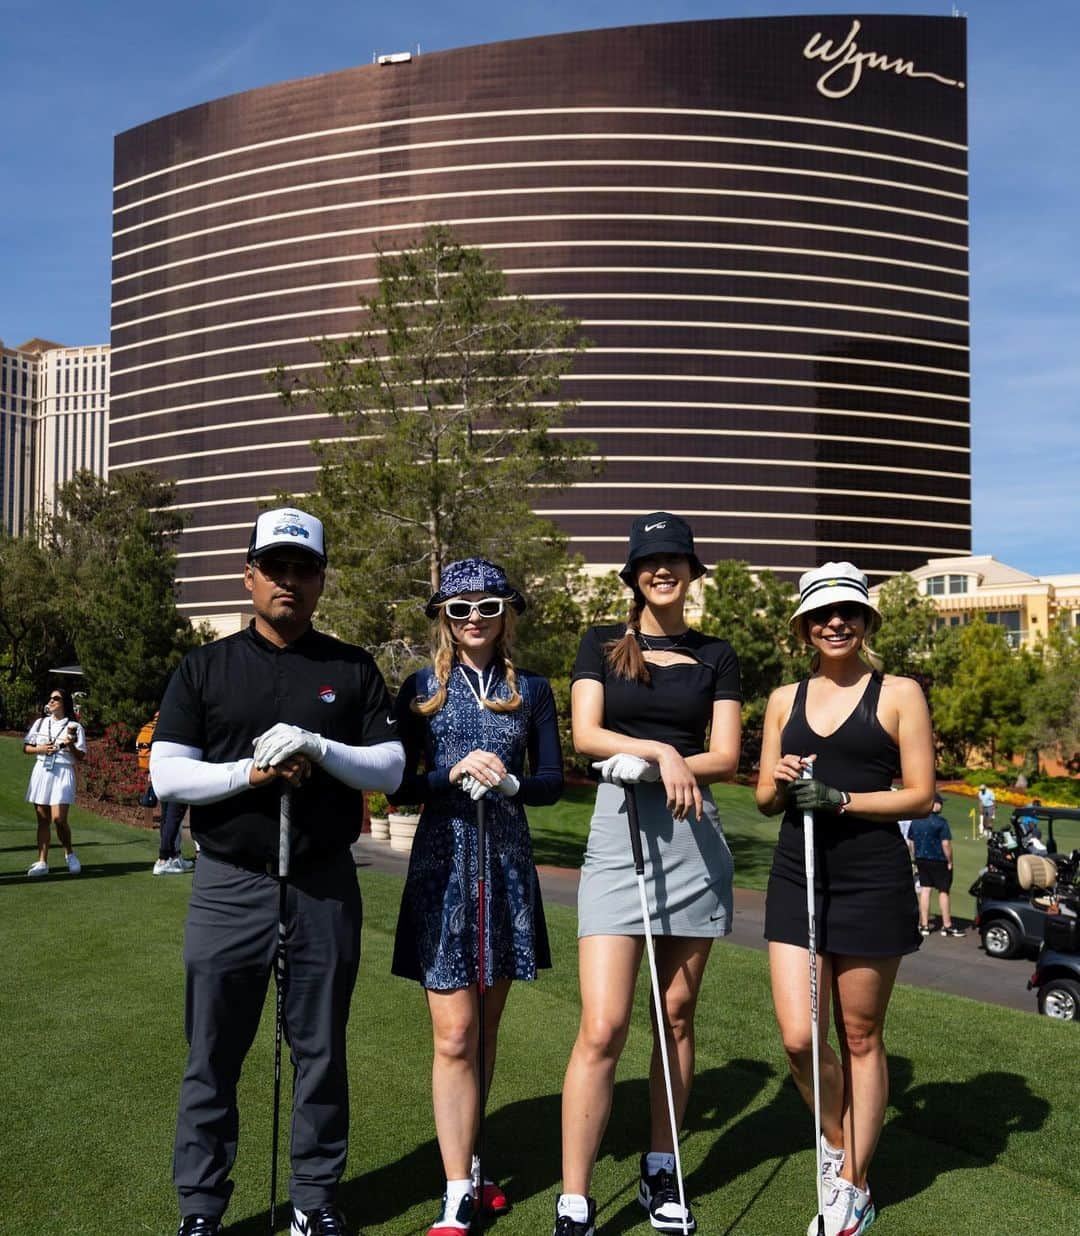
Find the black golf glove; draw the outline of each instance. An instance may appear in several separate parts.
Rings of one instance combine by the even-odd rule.
[[[816,779],[796,781],[789,790],[788,802],[800,810],[820,810],[836,812],[842,812],[851,801],[851,796],[848,792],[836,789]]]

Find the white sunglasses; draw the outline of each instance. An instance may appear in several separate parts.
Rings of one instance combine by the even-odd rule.
[[[452,599],[443,603],[443,609],[450,620],[459,622],[468,620],[474,611],[482,618],[487,619],[498,617],[504,612],[504,600],[500,598],[485,598],[475,601],[459,599]]]

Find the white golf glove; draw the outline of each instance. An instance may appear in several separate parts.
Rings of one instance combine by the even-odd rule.
[[[520,786],[519,779],[512,774],[507,773],[494,788],[499,795],[505,798],[512,798],[519,792]]]
[[[624,753],[620,753],[601,761],[594,761],[591,766],[598,770],[601,780],[620,786],[635,784],[642,781],[654,782],[660,778],[659,766],[641,757]]]
[[[469,774],[464,774],[458,786],[475,801],[481,799],[490,790],[506,798],[514,797],[520,789],[520,782],[514,775],[507,773],[500,782],[493,786],[480,782]]]
[[[304,755],[314,763],[321,764],[327,753],[327,742],[323,736],[286,723],[278,723],[254,740],[254,763],[257,768],[264,769],[277,765],[295,755]]]
[[[464,774],[459,783],[459,788],[473,799],[473,801],[477,801],[484,797],[484,796],[491,787],[479,781],[470,774]]]

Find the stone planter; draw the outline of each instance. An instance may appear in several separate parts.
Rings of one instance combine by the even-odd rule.
[[[389,824],[389,836],[391,849],[404,853],[411,853],[413,840],[420,817],[416,814],[392,813],[388,816]]]
[[[378,817],[374,816],[370,818],[370,829],[372,840],[390,841],[390,828],[389,819],[385,817]]]

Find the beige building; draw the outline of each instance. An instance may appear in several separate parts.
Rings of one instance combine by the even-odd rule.
[[[18,537],[26,532],[35,513],[53,508],[56,490],[80,470],[85,469],[107,476],[109,386],[109,345],[94,345],[70,348],[37,337],[11,349],[0,343],[0,530]]]
[[[1001,562],[989,554],[929,559],[926,564],[910,572],[921,592],[933,601],[939,612],[938,626],[960,625],[981,614],[985,620],[1004,627],[1013,647],[1033,645],[1043,638],[1053,623],[1064,622],[1071,626],[1080,625],[1080,573],[1037,577]],[[874,596],[881,590],[879,585],[870,590]]]

